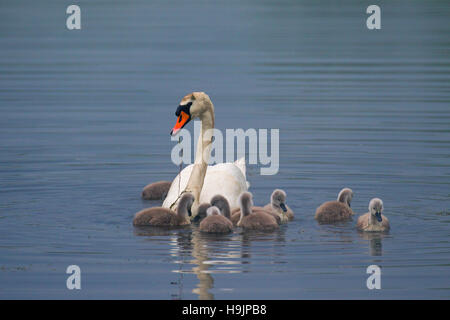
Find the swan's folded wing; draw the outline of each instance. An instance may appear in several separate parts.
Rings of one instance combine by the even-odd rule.
[[[208,166],[200,196],[199,202],[202,203],[206,202],[209,203],[212,197],[217,194],[221,194],[227,199],[230,204],[231,209],[239,207],[238,198],[241,193],[248,190],[248,184],[242,171],[242,167],[238,167],[235,163],[222,163],[212,166]],[[179,193],[185,189],[193,168],[193,165],[189,165],[181,171],[181,183],[179,184],[178,175],[173,181],[167,196],[163,203],[162,207],[169,208],[177,200]],[[241,166],[243,160],[245,172],[245,160],[239,159]]]

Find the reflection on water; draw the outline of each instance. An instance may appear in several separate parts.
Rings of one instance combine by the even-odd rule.
[[[202,300],[211,300],[215,298],[212,289],[230,290],[230,288],[215,288],[214,276],[221,274],[232,274],[253,272],[251,267],[252,261],[258,262],[254,255],[262,255],[268,264],[279,264],[288,263],[289,259],[282,250],[286,247],[285,231],[289,227],[285,225],[275,232],[244,232],[238,228],[233,234],[210,234],[199,232],[197,225],[180,229],[151,227],[135,227],[134,235],[148,237],[149,242],[167,240],[169,247],[168,253],[176,260],[172,260],[173,266],[172,272],[178,274],[178,280],[172,283],[178,285],[178,293],[171,296],[175,299],[183,299],[184,275],[188,274],[195,275],[197,282],[191,292],[196,295]],[[390,237],[389,233],[375,232],[361,232],[355,230],[351,221],[341,223],[324,225],[318,225],[321,241],[333,246],[336,250],[343,249],[345,245],[355,242],[356,235],[367,243],[370,256],[382,256],[382,239]]]
[[[204,300],[214,299],[214,295],[210,291],[214,286],[214,274],[232,274],[246,272],[245,264],[251,263],[252,256],[250,247],[252,241],[266,241],[272,244],[276,241],[282,241],[283,238],[279,232],[268,233],[252,232],[238,233],[231,235],[210,234],[199,232],[196,227],[189,235],[193,236],[189,238],[190,244],[183,247],[188,250],[178,252],[180,258],[190,254],[193,259],[188,260],[176,261],[180,265],[188,264],[193,265],[191,269],[180,268],[171,271],[177,273],[190,273],[195,274],[198,280],[198,284],[191,292],[197,294],[199,299]],[[267,256],[270,259],[274,257]]]
[[[174,258],[173,263],[174,268],[171,272],[178,274],[179,278],[175,283],[179,289],[178,294],[173,294],[172,298],[183,299],[183,278],[185,274],[194,274],[197,278],[198,282],[192,292],[202,300],[209,300],[214,299],[214,294],[209,291],[214,288],[214,275],[219,274],[233,274],[250,272],[248,265],[252,263],[252,244],[256,246],[258,251],[263,249],[265,258],[271,263],[284,263],[281,251],[284,246],[284,227],[274,232],[260,232],[256,231],[246,232],[238,230],[232,234],[210,234],[199,232],[197,226],[187,227],[181,229],[152,227],[134,227],[134,235],[148,237],[148,241],[157,242],[167,239],[169,247],[168,253]],[[219,288],[225,291],[230,288]]]
[[[369,246],[370,250],[370,255],[373,256],[381,256],[382,254],[382,242],[383,238],[387,236],[387,234],[382,232],[361,232],[359,231],[358,233],[361,238],[368,241]]]

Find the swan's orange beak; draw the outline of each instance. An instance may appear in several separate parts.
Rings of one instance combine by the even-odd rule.
[[[183,111],[181,111],[179,116],[178,117],[177,121],[170,134],[173,136],[174,136],[189,122],[191,118],[190,115]]]

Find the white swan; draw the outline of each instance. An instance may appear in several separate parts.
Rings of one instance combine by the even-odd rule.
[[[195,163],[188,166],[182,170],[180,174],[175,177],[162,206],[174,210],[177,206],[180,197],[180,193],[191,192],[194,196],[195,200],[191,210],[193,219],[197,214],[199,203],[209,202],[214,195],[219,194],[223,195],[228,201],[231,207],[235,208],[239,207],[239,195],[248,190],[248,182],[246,181],[245,158],[240,159],[233,163],[223,163],[212,166],[207,165],[210,156],[211,148],[212,130],[214,127],[214,107],[208,95],[203,92],[194,92],[185,96],[181,101],[176,113],[178,119],[171,133],[174,137],[190,120],[197,118],[201,119],[201,129],[195,157]]]

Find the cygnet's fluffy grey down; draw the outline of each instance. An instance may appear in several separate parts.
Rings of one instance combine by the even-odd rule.
[[[245,192],[240,195],[239,201],[241,212],[240,219],[237,225],[245,230],[249,230],[272,231],[280,228],[276,220],[273,216],[269,214],[264,211],[260,211],[252,210],[253,204],[252,198],[252,194],[248,192]]]
[[[142,198],[145,200],[164,200],[167,195],[169,190],[171,186],[171,182],[169,181],[160,181],[153,183],[149,184],[143,188],[142,194]]]
[[[333,223],[347,220],[351,219],[354,214],[351,208],[351,203],[353,196],[353,191],[348,188],[343,188],[340,192],[336,201],[329,201],[324,203],[316,209],[315,218],[319,223]]]
[[[270,203],[262,207],[266,210],[279,216],[281,224],[287,223],[289,220],[293,220],[294,214],[292,210],[287,206],[286,201],[286,194],[283,190],[279,189],[275,189],[271,195]]]
[[[155,207],[144,209],[138,212],[135,216],[133,220],[133,226],[167,226],[165,227],[175,226],[190,225],[190,209],[194,201],[194,196],[190,193],[185,193],[180,200],[177,209],[177,213],[167,208],[159,207]]]
[[[275,189],[271,195],[271,202],[264,207],[254,206],[251,208],[253,212],[261,211],[274,217],[278,224],[282,224],[292,220],[294,216],[292,210],[285,204],[286,198],[286,194],[283,190],[279,189]],[[237,223],[240,219],[241,215],[241,208],[235,208],[231,213],[231,219],[234,225],[237,225]]]
[[[369,203],[369,212],[359,217],[357,223],[357,229],[361,231],[372,232],[384,232],[390,230],[390,224],[388,219],[382,214],[384,207],[382,200],[378,198],[373,198]]]
[[[207,209],[212,206],[211,205],[210,203],[203,203],[199,205],[198,209],[197,214],[194,218],[192,222],[197,223],[201,222],[207,215]]]
[[[212,206],[207,209],[207,216],[200,224],[199,229],[201,232],[212,233],[229,233],[233,231],[233,226],[230,220],[222,215],[221,215],[219,210],[216,206]]]
[[[221,214],[225,217],[229,219],[231,219],[231,213],[230,206],[228,201],[224,196],[220,195],[215,195],[211,200],[210,202],[211,206],[215,206],[219,209]]]

